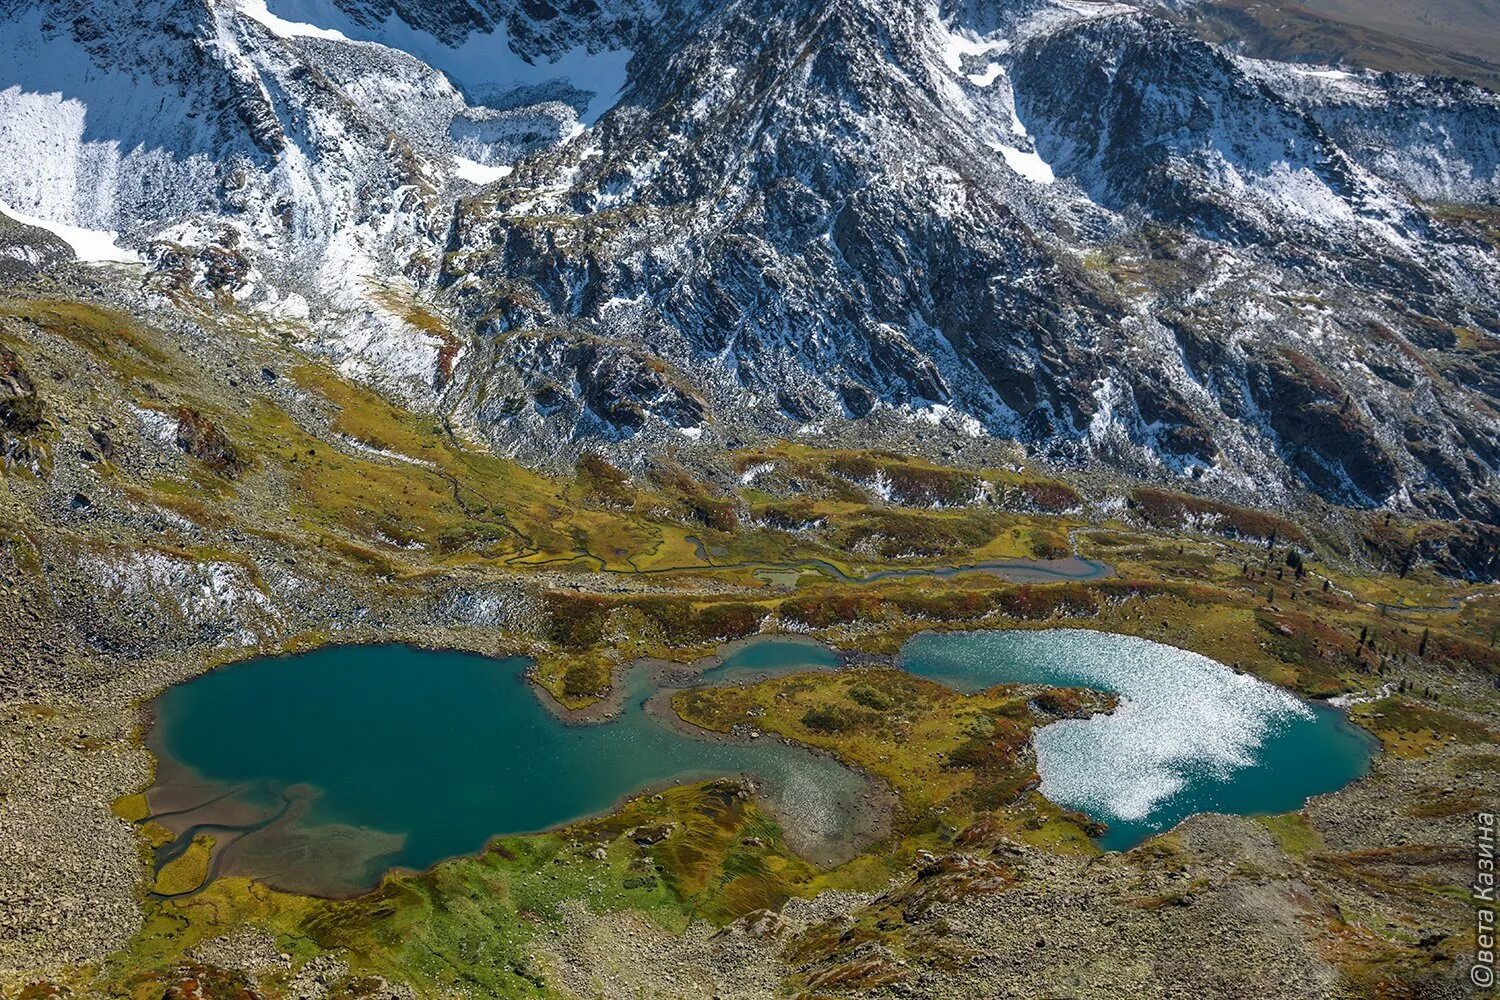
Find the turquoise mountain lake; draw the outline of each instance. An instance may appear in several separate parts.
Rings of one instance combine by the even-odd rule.
[[[493,836],[543,830],[607,810],[628,794],[669,783],[745,774],[757,776],[794,844],[813,850],[856,840],[870,828],[870,780],[822,755],[769,738],[744,743],[699,737],[663,723],[645,707],[659,687],[644,664],[627,671],[623,709],[616,719],[596,725],[570,726],[553,715],[524,684],[525,661],[389,646],[331,647],[295,657],[260,659],[226,667],[165,691],[154,704],[156,724],[147,739],[160,760],[151,808],[180,838],[157,858],[169,860],[202,831],[216,837],[215,873],[250,875],[282,888],[331,895],[348,895],[372,886],[391,867],[422,868],[444,858],[477,851]],[[1198,811],[1257,813],[1297,809],[1309,795],[1335,790],[1366,771],[1374,742],[1330,706],[1315,705],[1195,654],[1130,637],[1074,630],[925,635],[906,644],[903,668],[967,691],[1004,683],[1086,686],[1117,692],[1122,704],[1112,715],[1047,724],[1034,735],[1044,795],[1110,824],[1101,846],[1124,849]],[[766,638],[743,645],[701,674],[702,683],[739,683],[774,674],[838,667],[838,653],[808,642]]]
[[[969,692],[1004,682],[1087,687],[1119,694],[1120,706],[1111,714],[1050,724],[1034,734],[1043,794],[1054,802],[1083,811],[1109,824],[1100,846],[1123,850],[1197,812],[1257,814],[1296,810],[1311,796],[1337,790],[1365,773],[1377,743],[1334,706],[1305,702],[1287,692],[1200,655],[1139,638],[1080,630],[1060,630],[918,635],[902,649],[902,666],[911,672]]]
[[[629,671],[624,707],[618,719],[596,725],[568,725],[558,720],[524,684],[526,661],[389,646],[333,647],[294,657],[260,659],[221,668],[163,693],[154,704],[156,721],[150,741],[161,762],[151,805],[160,816],[178,815],[179,850],[199,831],[226,843],[217,870],[252,875],[284,888],[337,895],[368,888],[390,867],[424,868],[442,858],[478,851],[494,835],[538,831],[608,810],[625,795],[668,783],[750,773],[763,781],[782,822],[805,841],[840,841],[866,810],[859,799],[872,790],[868,780],[825,756],[769,738],[744,743],[687,736],[651,717],[643,705],[654,689],[643,667]],[[770,661],[792,670],[827,666],[836,656],[805,643],[748,646],[715,670],[723,678],[764,671]]]

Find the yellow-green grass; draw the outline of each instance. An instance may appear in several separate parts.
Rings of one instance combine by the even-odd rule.
[[[901,849],[949,841],[970,829],[980,839],[1002,832],[1064,850],[1093,851],[1083,827],[1029,789],[1036,776],[1027,748],[1033,727],[1040,724],[1025,695],[1005,686],[970,695],[890,668],[866,667],[834,673],[814,673],[769,679],[753,685],[691,689],[674,695],[672,708],[685,720],[712,731],[727,732],[737,725],[754,727],[826,751],[883,779],[899,794],[907,837]],[[1104,708],[1108,700],[1076,692],[1058,692],[1059,697]]]
[[[147,901],[146,923],[127,947],[107,962],[94,986],[114,995],[156,996],[187,953],[208,940],[247,928],[266,932],[297,966],[322,953],[335,953],[349,964],[353,978],[375,974],[410,984],[424,997],[457,992],[480,997],[538,997],[555,995],[557,986],[534,960],[535,943],[562,924],[564,904],[578,902],[597,912],[628,910],[642,912],[666,930],[680,933],[693,919],[722,924],[759,908],[779,908],[788,898],[809,896],[830,888],[873,890],[891,877],[892,866],[870,857],[826,872],[797,857],[786,846],[779,827],[735,783],[711,782],[633,798],[611,815],[543,835],[500,838],[479,856],[453,859],[422,873],[392,873],[370,894],[336,902],[281,892],[241,878],[218,879],[188,897]]]
[[[1404,758],[1418,758],[1427,756],[1450,743],[1492,745],[1500,741],[1500,735],[1490,728],[1451,711],[1397,696],[1384,698],[1355,706],[1351,713],[1353,718],[1376,735],[1387,753]]]
[[[1256,821],[1266,828],[1285,852],[1295,858],[1302,859],[1326,849],[1322,837],[1312,825],[1305,813],[1298,812],[1256,817]]]
[[[24,321],[83,350],[117,372],[131,378],[179,374],[183,368],[165,347],[160,337],[152,333],[145,324],[121,312],[97,305],[71,301],[23,298],[0,298],[0,318],[10,317]]]
[[[196,836],[182,854],[166,863],[156,874],[153,891],[162,896],[176,896],[191,892],[201,887],[207,879],[215,841],[211,836],[201,834]]]
[[[111,804],[111,812],[119,818],[132,823],[137,823],[147,818],[150,814],[150,810],[144,794],[132,793],[117,798]]]

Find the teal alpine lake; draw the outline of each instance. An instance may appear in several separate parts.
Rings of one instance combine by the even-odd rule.
[[[156,701],[149,743],[158,756],[157,782],[148,795],[154,816],[179,836],[157,856],[165,864],[202,832],[215,837],[214,874],[245,874],[278,887],[326,895],[347,895],[372,887],[389,868],[423,868],[444,858],[477,851],[494,836],[544,830],[608,810],[627,795],[670,783],[733,775],[755,775],[795,846],[833,858],[874,830],[871,780],[819,753],[775,739],[727,740],[665,723],[651,707],[663,681],[644,663],[626,671],[622,711],[603,724],[569,725],[547,709],[525,684],[527,661],[386,645],[330,648],[292,657],[260,659],[226,667],[165,691]],[[1266,813],[1297,809],[1311,795],[1333,791],[1366,772],[1375,742],[1333,707],[1311,703],[1204,657],[1138,638],[1079,630],[920,635],[903,647],[901,667],[965,691],[1009,683],[1089,687],[1117,693],[1121,705],[1111,714],[1047,724],[1034,735],[1043,795],[1109,824],[1100,846],[1123,850],[1197,812]],[[840,654],[811,642],[769,638],[739,645],[690,682],[745,683],[776,674],[838,668]]]
[[[911,672],[969,692],[1004,683],[1089,687],[1118,694],[1121,705],[1111,714],[1050,724],[1034,733],[1042,793],[1056,803],[1081,810],[1109,825],[1100,846],[1123,850],[1197,812],[1264,814],[1299,809],[1309,797],[1338,789],[1366,773],[1377,743],[1334,706],[1303,701],[1292,694],[1198,654],[1135,637],[1081,630],[1043,630],[919,635],[902,649],[902,667]]]
[[[215,872],[251,875],[281,888],[342,896],[371,886],[390,867],[423,868],[446,857],[477,851],[494,835],[539,831],[608,810],[626,795],[666,783],[745,774],[761,779],[783,823],[805,840],[839,841],[866,808],[869,780],[825,756],[769,738],[743,742],[689,736],[655,719],[644,704],[655,689],[642,666],[628,672],[625,704],[618,718],[596,725],[566,725],[544,706],[523,681],[529,661],[389,646],[331,647],[299,656],[261,659],[227,666],[165,691],[155,702],[151,744],[159,759],[158,781],[150,796],[154,811],[182,836],[158,861],[168,860],[198,833],[209,833],[220,843]],[[724,679],[785,664],[787,670],[829,665],[834,654],[810,645],[789,643],[779,652],[747,646],[719,667]]]

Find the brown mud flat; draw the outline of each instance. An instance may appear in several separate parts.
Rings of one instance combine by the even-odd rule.
[[[156,870],[182,853],[195,835],[205,833],[214,838],[205,885],[220,877],[247,876],[275,889],[334,899],[358,896],[374,887],[329,877],[328,872],[361,870],[374,873],[381,859],[395,855],[403,845],[403,836],[379,830],[342,824],[301,825],[320,792],[311,785],[295,785],[282,789],[265,789],[263,804],[240,797],[250,786],[225,789],[164,752],[150,730],[145,741],[156,761],[156,780],[145,793],[151,820],[177,837],[156,851]]]

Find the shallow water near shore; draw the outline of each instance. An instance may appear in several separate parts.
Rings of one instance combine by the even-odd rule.
[[[837,669],[843,658],[835,651],[814,642],[775,638],[762,638],[746,642],[703,671],[700,676],[702,682],[716,684],[737,684],[757,680],[768,676],[812,670]]]
[[[154,703],[156,723],[148,740],[161,762],[151,801],[158,816],[172,810],[181,847],[197,832],[213,834],[221,845],[216,874],[247,874],[284,889],[343,896],[373,886],[390,867],[422,869],[441,859],[477,851],[493,836],[540,831],[608,810],[628,794],[669,783],[751,773],[762,781],[792,841],[810,849],[846,842],[868,808],[869,780],[827,757],[768,737],[747,743],[695,737],[662,724],[645,712],[644,701],[655,690],[641,667],[629,671],[625,704],[619,718],[597,725],[571,726],[557,719],[524,684],[526,661],[390,646],[334,647],[292,657],[256,660],[225,667],[168,690]],[[756,650],[720,667],[730,679],[740,670],[765,671],[767,652]],[[811,662],[833,655],[804,644],[800,654]],[[804,665],[783,655],[789,669]]]
[[[1195,813],[1265,814],[1299,809],[1309,797],[1337,790],[1366,773],[1377,742],[1334,707],[1305,700],[1201,655],[1135,637],[1073,629],[1051,630],[921,635],[903,647],[901,666],[912,673],[970,692],[1006,682],[1087,687],[1117,693],[1121,705],[1111,714],[1048,724],[1033,735],[1045,797],[1080,811],[1109,824],[1099,846],[1123,850]]]

